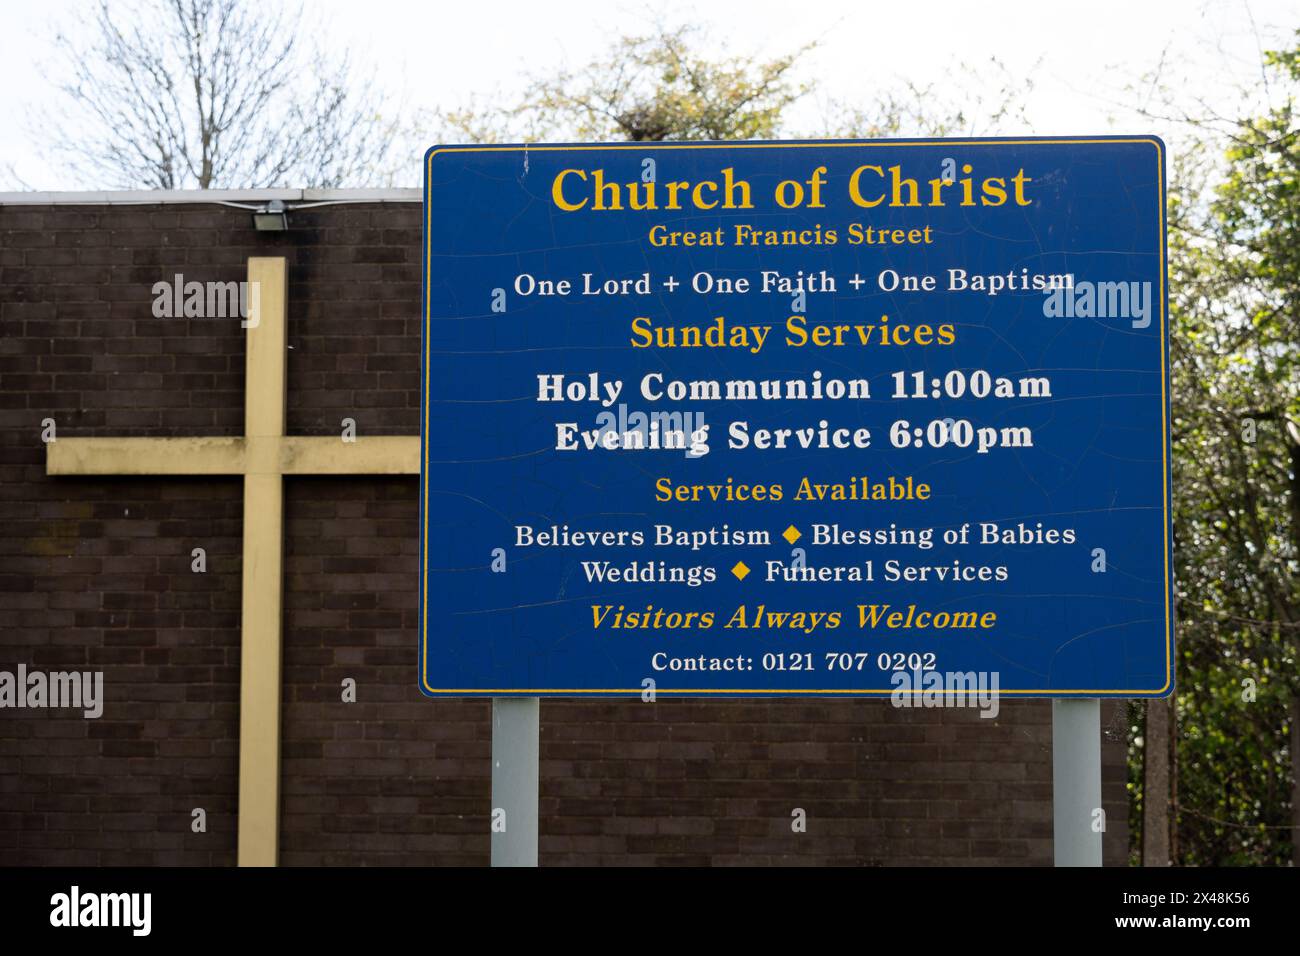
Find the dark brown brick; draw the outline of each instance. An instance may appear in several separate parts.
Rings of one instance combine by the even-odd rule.
[[[206,204],[0,207],[0,502],[0,665],[104,670],[105,716],[93,722],[50,712],[5,714],[0,731],[0,865],[230,865],[235,857],[242,485],[234,479],[46,477],[39,419],[54,416],[61,435],[239,435],[243,427],[243,333],[237,320],[155,319],[151,286],[180,272],[192,280],[239,280],[250,255],[286,255],[290,265],[289,429],[295,434],[337,434],[340,417],[354,417],[362,434],[414,434],[419,422],[419,205],[340,205],[301,211],[286,235],[258,235],[243,210]],[[545,701],[542,706],[541,859],[548,864],[858,865],[1050,862],[1050,704],[1009,702],[996,722],[958,711],[897,711],[878,701],[663,701],[653,705],[612,701]],[[285,865],[484,864],[488,861],[490,702],[423,699],[416,687],[417,482],[413,479],[287,479],[281,860]],[[1127,853],[1123,713],[1108,706],[1104,769],[1108,863],[1123,863]],[[190,811],[207,809],[209,833],[190,833]],[[207,548],[208,572],[189,571],[190,549]],[[358,703],[342,704],[340,681],[356,679]],[[808,833],[790,832],[795,807],[808,813]]]

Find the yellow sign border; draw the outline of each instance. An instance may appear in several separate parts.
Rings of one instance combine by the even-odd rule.
[[[999,690],[999,696],[1044,697],[1092,697],[1161,696],[1172,687],[1172,620],[1169,539],[1169,404],[1166,299],[1167,264],[1164,181],[1165,147],[1159,138],[1138,136],[1012,139],[770,142],[474,146],[435,147],[425,155],[425,191],[435,155],[454,152],[544,152],[559,151],[689,149],[868,148],[1039,145],[1074,145],[1128,143],[1147,143],[1155,147],[1157,163],[1160,269],[1161,392],[1163,529],[1166,679],[1160,689],[1122,690]],[[428,460],[421,458],[421,627],[420,681],[423,692],[430,696],[540,696],[544,695],[601,696],[641,696],[644,688],[532,688],[528,689],[432,688],[427,683],[428,621],[427,527],[428,521]],[[656,689],[655,695],[706,696],[760,695],[766,697],[792,697],[818,695],[853,697],[895,694],[896,689],[801,689],[793,691],[725,688],[721,689]],[[426,196],[423,247],[425,264],[424,328],[432,321],[427,291],[431,283],[430,238],[433,218]],[[425,379],[422,394],[422,423],[427,423],[431,348],[425,335]]]

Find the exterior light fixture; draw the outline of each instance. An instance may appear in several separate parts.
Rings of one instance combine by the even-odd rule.
[[[252,214],[254,228],[260,232],[273,232],[286,231],[288,227],[287,208],[282,200],[271,200],[263,206],[254,210]]]

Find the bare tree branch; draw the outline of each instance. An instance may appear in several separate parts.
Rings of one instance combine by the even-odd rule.
[[[385,119],[371,82],[355,80],[348,60],[332,61],[317,50],[305,48],[300,38],[301,7],[290,12],[250,0],[100,0],[94,19],[94,38],[82,45],[63,33],[55,38],[63,66],[55,82],[64,95],[65,111],[61,117],[36,119],[51,158],[68,166],[86,186],[159,189],[363,185],[386,183],[393,174],[389,164],[395,123]]]

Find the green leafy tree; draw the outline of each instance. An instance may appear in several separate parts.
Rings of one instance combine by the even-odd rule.
[[[991,57],[980,63],[961,62],[949,69],[942,79],[924,85],[903,77],[872,90],[863,102],[831,101],[823,135],[844,138],[933,137],[994,135],[1005,130],[1023,133],[1031,129],[1027,111],[1027,98],[1034,88],[1033,74],[1037,65],[1023,75],[1013,75],[997,57]]]
[[[450,137],[473,142],[499,142],[514,139],[534,141],[565,139],[602,141],[727,140],[769,139],[780,134],[784,111],[808,91],[808,86],[793,79],[794,68],[809,46],[768,60],[726,55],[719,57],[704,51],[706,37],[699,29],[688,27],[662,28],[648,35],[621,38],[609,54],[576,71],[561,71],[532,80],[531,93],[515,106],[485,108],[477,102],[438,117]]]
[[[786,109],[810,89],[794,77],[794,69],[809,46],[766,60],[706,52],[707,36],[693,27],[661,28],[651,34],[620,38],[608,54],[578,70],[564,70],[532,79],[529,95],[511,107],[486,107],[479,102],[440,114],[441,125],[449,136],[471,142],[501,142],[512,139],[628,140],[639,143],[670,139],[771,139],[780,134]]]
[[[1196,135],[1177,157],[1171,177],[1169,246],[1171,274],[1175,543],[1179,636],[1178,689],[1175,712],[1174,862],[1191,865],[1280,864],[1296,859],[1296,731],[1300,685],[1296,668],[1300,629],[1300,385],[1300,205],[1296,198],[1300,155],[1294,118],[1294,95],[1300,76],[1295,52],[1266,56],[1281,98],[1265,115],[1240,121],[1217,133],[1207,121],[1193,124]],[[1135,790],[1140,786],[1141,750],[1130,774]],[[1141,794],[1143,808],[1154,811],[1153,795]],[[1143,748],[1167,745],[1138,735]]]

